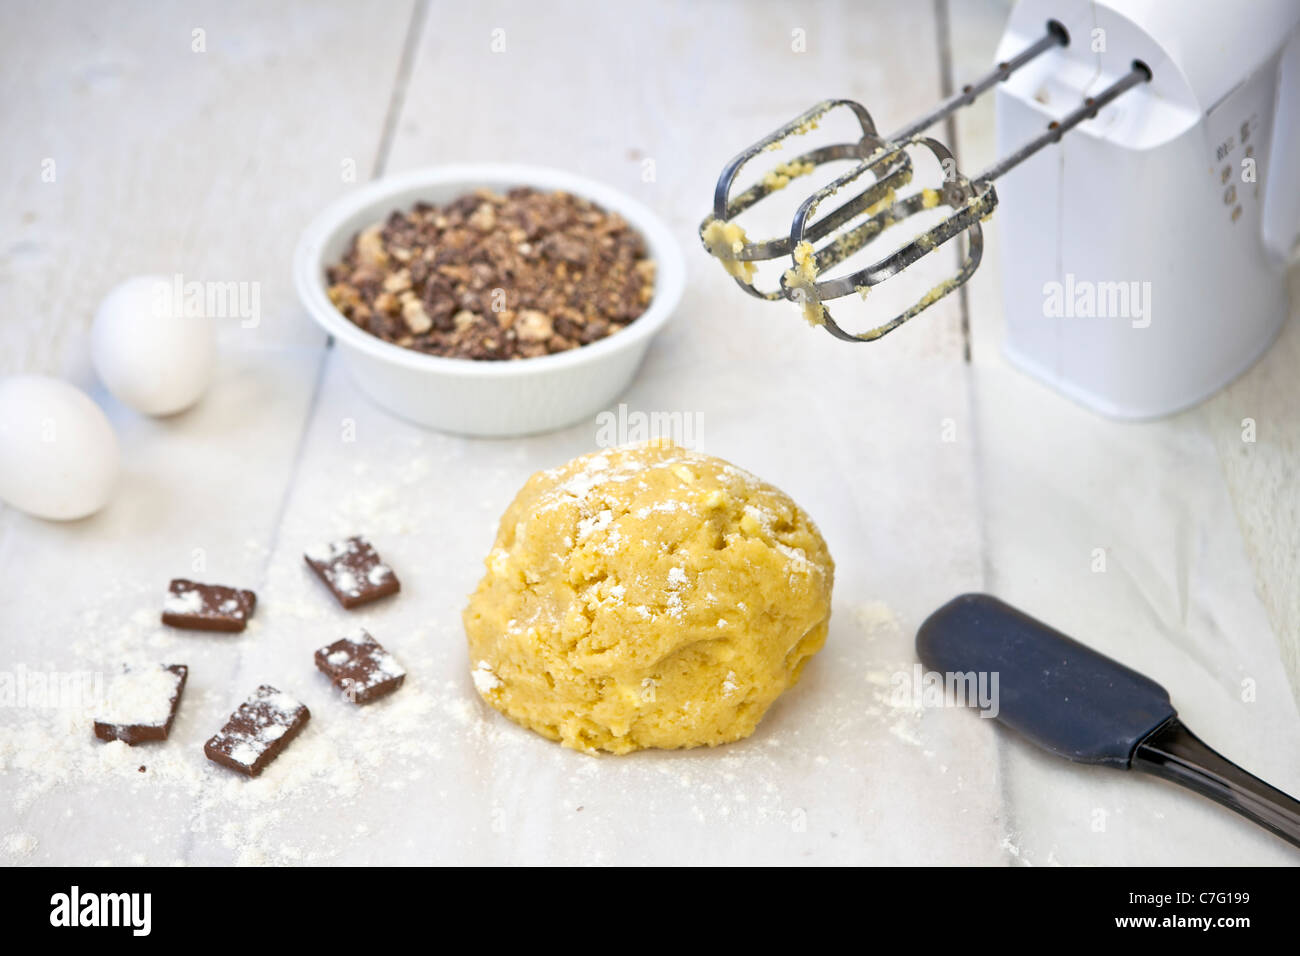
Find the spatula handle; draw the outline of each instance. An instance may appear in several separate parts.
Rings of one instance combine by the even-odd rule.
[[[1235,765],[1201,741],[1175,717],[1169,720],[1139,744],[1133,754],[1131,767],[1177,783],[1237,812],[1300,848],[1300,802]]]

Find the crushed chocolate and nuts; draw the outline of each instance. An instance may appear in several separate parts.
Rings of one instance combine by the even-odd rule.
[[[653,295],[655,268],[642,239],[621,217],[574,195],[519,187],[502,195],[482,189],[440,206],[420,202],[409,212],[398,211],[356,235],[342,261],[328,269],[329,295],[335,306],[359,328],[397,345],[440,356],[485,360],[528,358],[572,349],[611,335],[643,315]]]

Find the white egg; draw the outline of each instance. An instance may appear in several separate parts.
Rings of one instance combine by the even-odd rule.
[[[105,414],[85,393],[66,383],[46,376],[22,375],[0,379],[0,498],[16,508],[42,518],[66,520],[84,517],[98,511],[110,498],[118,477],[120,456],[116,436]]]
[[[164,276],[136,276],[121,283],[103,299],[95,315],[91,334],[91,359],[100,378],[113,396],[137,411],[156,416],[172,415],[193,405],[206,390],[212,378],[216,349],[214,327],[209,319],[184,316],[184,295],[174,288],[174,279]]]

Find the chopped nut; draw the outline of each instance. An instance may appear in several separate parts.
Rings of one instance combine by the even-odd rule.
[[[359,232],[341,261],[327,269],[329,296],[341,313],[357,326],[381,339],[431,354],[479,360],[525,359],[580,347],[620,331],[643,314],[654,293],[655,268],[639,235],[620,217],[572,194],[517,187],[502,194],[482,189],[437,206],[423,201]]]
[[[327,292],[329,298],[336,307],[345,312],[348,308],[357,306],[362,300],[356,287],[344,284],[337,283],[330,286]]]
[[[411,288],[411,272],[404,268],[396,272],[391,273],[385,277],[382,283],[382,287],[385,292],[396,293],[403,292]]]
[[[468,219],[469,224],[481,232],[490,232],[496,227],[496,209],[490,202],[483,202]]]
[[[550,338],[554,331],[552,319],[546,314],[536,310],[521,310],[516,317],[514,328],[519,339],[526,342],[542,342]]]
[[[589,246],[577,238],[561,233],[557,233],[547,237],[543,242],[542,247],[543,251],[554,258],[573,265],[581,265],[587,262],[590,252]]]
[[[409,329],[416,334],[422,334],[430,330],[433,324],[432,320],[426,312],[420,300],[412,293],[403,293],[401,301],[401,309],[402,317]]]
[[[355,243],[358,261],[363,265],[372,266],[383,268],[388,264],[388,255],[384,248],[382,238],[382,226],[378,224],[362,231],[358,236]]]
[[[349,283],[362,289],[372,286],[381,285],[386,273],[375,265],[361,265],[350,274]]]

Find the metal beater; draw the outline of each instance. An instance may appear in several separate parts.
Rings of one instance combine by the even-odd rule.
[[[748,294],[770,301],[789,300],[802,306],[806,318],[844,341],[874,341],[904,323],[966,282],[981,262],[983,247],[981,224],[998,204],[993,182],[1134,87],[1150,80],[1151,70],[1135,60],[1130,72],[1019,148],[972,179],[961,174],[950,151],[939,141],[921,134],[1045,52],[1070,43],[1066,28],[1052,19],[1041,38],[911,124],[886,137],[879,136],[868,110],[853,100],[825,99],[736,156],[724,168],[716,184],[713,211],[700,226],[701,241]],[[959,270],[888,321],[857,334],[842,329],[824,303],[856,292],[865,299],[868,292],[958,236],[965,237]],[[734,220],[767,197],[826,162],[853,160],[857,165],[805,199],[795,212],[789,235],[754,241]],[[822,118],[837,108],[847,110],[856,118],[862,136],[855,142],[820,146],[779,165],[738,195],[731,195],[736,176],[754,158],[814,129]],[[941,221],[869,265],[841,278],[818,279],[823,273],[873,245],[915,215],[937,207],[951,210]],[[900,199],[897,192],[912,182],[916,166],[912,153],[927,150],[943,173],[941,182]],[[777,288],[764,292],[753,286],[754,263],[784,256],[792,259]],[[814,221],[814,214],[826,200],[860,180],[866,180],[854,196]]]

